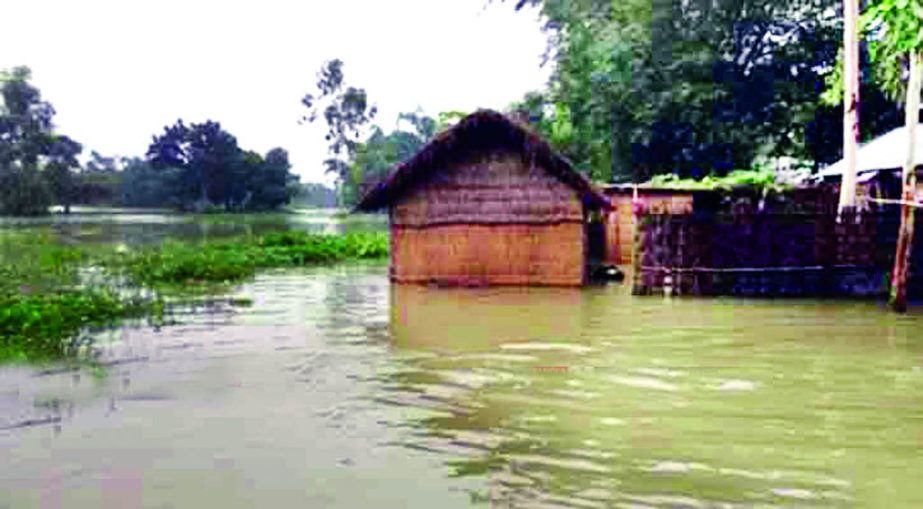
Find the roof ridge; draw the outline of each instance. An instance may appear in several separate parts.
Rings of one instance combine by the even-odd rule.
[[[408,191],[415,181],[430,171],[442,160],[448,158],[466,142],[470,142],[473,130],[492,124],[496,127],[506,128],[505,139],[490,138],[488,143],[495,144],[484,149],[488,151],[500,148],[506,148],[532,157],[548,172],[580,194],[586,202],[599,206],[608,207],[610,202],[592,184],[585,176],[576,171],[565,157],[558,153],[532,128],[495,110],[480,108],[433,137],[411,157],[393,166],[388,175],[365,193],[354,208],[354,211],[370,211],[386,206]]]

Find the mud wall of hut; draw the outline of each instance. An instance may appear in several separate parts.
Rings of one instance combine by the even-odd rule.
[[[486,284],[579,285],[585,281],[586,247],[583,204],[573,190],[542,169],[534,166],[517,155],[496,154],[478,160],[461,163],[434,172],[431,178],[406,194],[391,210],[391,278],[398,282],[474,285]]]

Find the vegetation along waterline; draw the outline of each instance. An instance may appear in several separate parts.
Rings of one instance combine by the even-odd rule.
[[[112,269],[121,269],[137,284],[162,288],[178,284],[235,283],[250,277],[260,268],[300,266],[362,260],[385,260],[388,253],[388,237],[386,233],[352,233],[341,235],[325,235],[290,231],[197,244],[171,241],[157,247],[145,249],[108,259],[106,265]]]
[[[342,235],[324,235],[299,232],[286,232],[236,238],[207,243],[171,241],[161,246],[121,251],[111,246],[75,247],[58,244],[48,235],[4,234],[0,246],[0,355],[0,362],[40,362],[85,357],[89,352],[86,330],[114,325],[123,319],[146,317],[158,324],[163,321],[165,297],[182,302],[198,294],[219,292],[254,275],[259,268],[300,266],[366,260],[385,260],[388,252],[388,238],[386,233],[354,233]],[[80,274],[92,268],[101,269],[102,278],[91,279]]]

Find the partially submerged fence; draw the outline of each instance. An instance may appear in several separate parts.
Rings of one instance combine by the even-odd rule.
[[[635,294],[665,293],[688,295],[802,296],[880,296],[886,294],[894,251],[899,219],[893,207],[844,215],[839,221],[834,206],[825,200],[798,207],[769,207],[762,209],[749,205],[708,209],[704,206],[688,214],[653,213],[641,207],[636,213],[633,266],[633,290]],[[918,228],[908,290],[913,296],[923,296],[923,278],[912,269],[923,266],[923,228]],[[918,215],[918,225],[923,215]]]

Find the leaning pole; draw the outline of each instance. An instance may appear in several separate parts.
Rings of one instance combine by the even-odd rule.
[[[914,51],[910,56],[910,73],[908,81],[905,108],[905,128],[908,139],[908,143],[902,175],[901,219],[891,283],[890,304],[895,311],[902,313],[907,310],[906,293],[906,284],[914,233],[914,215],[916,204],[915,146],[920,104],[921,80],[923,76],[923,54]]]

